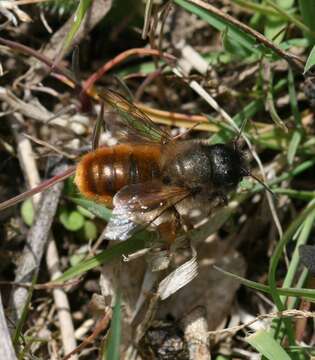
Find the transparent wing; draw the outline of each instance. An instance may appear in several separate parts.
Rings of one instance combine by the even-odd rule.
[[[111,240],[126,240],[135,233],[146,228],[157,221],[168,209],[176,204],[190,195],[190,191],[184,188],[173,186],[165,186],[161,183],[157,181],[126,186],[116,194],[113,201],[114,207],[112,215],[105,231],[105,237]]]
[[[117,112],[112,116],[108,116],[105,120],[106,125],[111,132],[120,140],[142,142],[152,142],[162,144],[172,141],[172,137],[165,131],[164,131],[157,125],[142,111],[134,104],[130,102],[120,94],[108,89],[98,92],[98,96],[111,106]]]

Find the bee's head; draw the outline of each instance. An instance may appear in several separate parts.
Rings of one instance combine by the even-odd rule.
[[[242,154],[239,150],[228,145],[222,144],[211,145],[211,151],[210,155],[211,167],[212,181],[214,185],[220,188],[234,188],[237,186],[244,176],[248,175],[248,171],[245,164],[244,158]]]

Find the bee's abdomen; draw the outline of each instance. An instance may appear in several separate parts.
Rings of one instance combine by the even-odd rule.
[[[103,147],[87,154],[82,158],[77,167],[75,181],[81,193],[87,197],[111,206],[112,198],[116,192],[126,185],[149,181],[160,176],[160,146],[156,145],[143,145],[123,144],[112,147]]]

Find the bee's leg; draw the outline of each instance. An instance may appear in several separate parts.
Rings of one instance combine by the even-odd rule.
[[[178,212],[177,212],[174,207],[170,212],[168,221],[164,222],[159,225],[157,230],[158,230],[160,237],[164,240],[165,240],[167,248],[169,248],[175,241],[181,226],[180,220]]]
[[[180,217],[181,228],[182,227],[184,229],[185,233],[186,233],[193,229],[194,227],[192,223],[188,218],[189,217]]]
[[[218,202],[217,206],[222,206],[220,205],[227,206],[228,204],[228,199],[224,192],[222,191],[215,191],[210,194],[209,200],[214,201],[212,200],[216,200]]]

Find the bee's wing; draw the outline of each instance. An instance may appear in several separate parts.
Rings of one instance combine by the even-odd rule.
[[[105,231],[105,238],[112,240],[126,240],[135,233],[144,229],[158,220],[168,209],[189,196],[191,191],[181,187],[171,186],[166,186],[157,181],[153,181],[144,183],[126,186],[117,193],[113,199],[114,209],[110,220]]]
[[[107,103],[115,110],[116,114],[105,119],[106,126],[120,141],[137,142],[156,143],[163,144],[172,141],[172,137],[165,131],[164,131],[158,126],[141,110],[134,104],[130,102],[120,94],[108,89],[98,92],[98,96]]]

